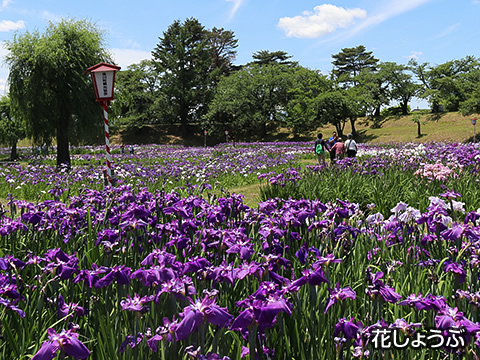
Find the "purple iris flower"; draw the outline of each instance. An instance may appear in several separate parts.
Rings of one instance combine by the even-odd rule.
[[[336,337],[341,333],[343,333],[346,340],[348,340],[356,338],[357,336],[358,331],[363,327],[362,323],[360,321],[354,322],[354,318],[350,318],[350,320],[344,319],[346,318],[341,318],[337,324],[335,325],[334,334]]]
[[[432,310],[439,311],[447,307],[446,299],[442,296],[435,296],[431,294],[428,294],[424,299],[415,304],[418,310]]]
[[[415,328],[419,328],[422,327],[422,323],[407,323],[403,318],[401,319],[396,319],[395,322],[390,325],[391,328],[393,328],[401,330],[404,334],[408,334],[410,335],[414,333]]]
[[[122,300],[120,304],[123,310],[135,311],[140,312],[145,312],[149,310],[148,308],[144,306],[146,304],[154,300],[154,296],[147,296],[141,297],[137,294],[136,293],[132,299],[128,294],[126,300]]]
[[[132,230],[146,228],[149,224],[143,220],[142,219],[138,219],[132,216],[132,217],[126,219],[118,225],[124,230]]]
[[[20,317],[24,318],[26,313],[15,305],[17,301],[18,300],[13,301],[0,297],[0,305],[4,306],[5,308],[10,309],[16,312]]]
[[[314,268],[317,268],[320,264],[322,267],[326,267],[328,266],[332,263],[341,263],[342,261],[342,259],[334,258],[336,257],[332,254],[328,254],[325,256],[317,256],[317,260],[313,265]]]
[[[225,327],[232,321],[233,317],[228,312],[226,308],[222,308],[215,304],[215,296],[209,296],[208,294],[201,300],[194,302],[190,299],[191,305],[184,308],[184,311],[180,315],[182,319],[175,331],[176,339],[180,341],[185,339],[200,326],[203,321],[205,320],[210,323],[221,327]]]
[[[401,295],[397,294],[394,289],[386,285],[380,280],[384,274],[383,272],[379,272],[372,274],[371,269],[367,267],[367,279],[369,284],[367,290],[367,294],[373,297],[378,294],[386,301],[392,303],[396,303],[401,299]]]
[[[24,297],[18,292],[17,288],[17,284],[16,277],[11,275],[6,275],[0,274],[0,296],[5,296],[11,299],[16,300],[24,300]]]
[[[256,321],[261,324],[269,326],[273,325],[276,315],[284,311],[287,315],[291,315],[292,311],[288,303],[284,298],[279,298],[271,297],[261,302],[261,306],[256,306],[254,305],[253,309],[255,316]],[[261,301],[257,301],[258,304]]]
[[[33,356],[32,360],[49,360],[54,359],[57,355],[58,350],[60,350],[65,354],[73,357],[77,359],[86,359],[90,354],[90,352],[83,343],[78,340],[78,334],[72,330],[62,330],[59,334],[52,328],[47,329],[49,340],[43,343],[39,351]]]
[[[92,265],[92,270],[81,270],[78,274],[73,280],[74,283],[79,283],[77,282],[83,281],[87,284],[89,288],[96,287],[96,283],[97,283],[99,279],[99,275],[100,275],[106,272],[108,268],[104,267],[100,267],[94,263]]]
[[[461,238],[465,230],[465,228],[463,225],[459,225],[452,228],[447,229],[441,232],[440,235],[446,240],[448,240],[455,241]]]
[[[230,328],[233,330],[239,330],[243,332],[247,331],[251,324],[258,324],[258,330],[262,331],[266,328],[272,327],[275,323],[276,317],[279,313],[284,312],[288,315],[292,314],[291,306],[284,298],[277,296],[271,295],[264,300],[246,299],[245,301],[237,302],[237,306],[247,307],[236,317]]]
[[[77,258],[75,254],[69,256],[60,249],[51,249],[45,254],[46,262],[45,270],[53,273],[57,275],[64,280],[69,278],[79,271],[78,268],[79,259]]]
[[[444,197],[450,200],[460,198],[461,196],[462,195],[452,190],[446,190],[444,193],[440,194],[439,195],[439,196]]]
[[[308,247],[306,241],[295,254],[295,255],[299,260],[302,265],[304,265],[306,262],[307,257],[308,253]]]
[[[339,283],[336,283],[336,287],[333,289],[328,288],[329,293],[330,291],[330,296],[326,304],[324,313],[325,312],[326,314],[328,310],[332,305],[341,300],[344,300],[348,298],[352,299],[356,299],[356,294],[354,290],[350,287],[342,288],[340,288]]]
[[[199,270],[212,266],[212,264],[206,259],[202,257],[194,257],[186,262],[183,266],[183,274],[189,273],[192,272],[196,272]]]
[[[459,321],[463,319],[463,313],[458,311],[458,308],[452,308],[447,305],[444,309],[443,308],[435,318],[435,324],[438,329],[445,330],[449,329],[453,326],[457,326]]]
[[[206,269],[206,279],[215,281],[213,282],[215,283],[224,281],[234,286],[234,271],[233,264],[228,264],[224,259],[221,264],[217,266],[211,266]]]
[[[290,291],[297,292],[300,288],[302,286],[308,283],[312,285],[319,285],[322,283],[328,283],[328,279],[326,278],[322,268],[320,266],[314,270],[315,269],[306,269],[302,270],[302,276],[297,279],[290,284],[287,289]]]
[[[175,262],[176,256],[163,250],[158,249],[154,249],[151,253],[147,255],[141,263],[142,266],[153,265],[153,264],[155,260],[158,265],[164,265],[162,266],[171,265]]]
[[[3,258],[0,258],[0,270],[3,270],[4,271],[9,269],[10,268],[10,264]]]
[[[0,270],[10,270],[13,266],[13,268],[22,269],[25,267],[26,263],[20,260],[15,258],[11,255],[8,255],[3,258],[0,258]]]
[[[148,269],[140,269],[133,272],[130,276],[131,279],[136,278],[140,279],[144,286],[150,286],[157,285],[170,280],[174,279],[176,276],[175,271],[169,268],[162,266],[155,266]]]
[[[7,236],[17,231],[22,232],[26,232],[27,230],[27,226],[20,221],[16,220],[12,220],[8,218],[3,218],[3,222],[0,227],[0,236]]]
[[[243,262],[239,267],[234,269],[234,278],[237,279],[241,280],[245,278],[247,276],[251,276],[253,275],[257,277],[257,278],[261,278],[264,271],[263,267],[259,264],[255,262],[249,262],[251,263]]]
[[[34,225],[38,224],[43,219],[44,213],[42,212],[26,212],[21,215],[21,219],[26,223],[28,223]]]
[[[397,293],[396,293],[394,289],[386,285],[379,287],[379,292],[382,298],[386,301],[391,303],[395,303],[399,301],[399,300],[403,297]]]
[[[185,348],[185,353],[191,357],[191,359],[200,360],[231,360],[229,357],[225,356],[221,356],[216,353],[212,353],[210,352],[205,355],[202,354],[200,346],[196,348],[192,345]]]
[[[115,279],[118,285],[126,285],[130,283],[130,277],[131,269],[122,265],[118,265],[108,270],[109,271],[105,276],[101,278],[94,284],[95,288],[101,288],[106,287],[112,284]]]
[[[451,272],[458,276],[459,282],[460,283],[464,283],[466,280],[466,272],[464,269],[463,265],[449,260],[450,261],[445,261],[444,266],[445,264],[444,271],[447,272]]]
[[[187,276],[182,276],[182,277],[169,280],[165,282],[161,283],[161,287],[155,295],[154,300],[155,303],[159,303],[161,295],[164,293],[172,294],[178,299],[184,299],[189,296],[195,295],[197,293],[191,278]]]
[[[480,329],[480,324],[472,322],[472,321],[466,318],[462,318],[459,322],[461,327],[463,327],[466,331],[468,334],[472,334],[479,333]]]
[[[268,281],[263,281],[265,282],[260,283],[258,289],[253,293],[253,297],[256,299],[264,299],[270,295],[276,293],[278,289],[277,283]],[[281,276],[275,277],[275,275],[273,275],[273,277],[281,282],[280,278],[282,278]],[[275,274],[271,272],[270,272],[269,274]]]
[[[163,325],[157,328],[154,335],[149,339],[148,338],[147,344],[154,352],[158,352],[157,342],[165,339],[166,341],[171,342],[175,339],[175,332],[178,326],[178,322],[174,319],[171,322],[166,316],[163,320]]]
[[[416,306],[418,310],[418,306],[421,306],[420,303],[425,300],[422,295],[423,294],[419,293],[418,296],[414,294],[409,295],[406,299],[401,301],[396,304],[399,305],[407,305],[411,307]]]
[[[69,315],[70,313],[70,317],[74,315],[72,314],[74,313],[78,316],[82,316],[86,315],[88,311],[82,307],[75,303],[68,303],[70,304],[65,303],[63,296],[61,294],[58,296],[57,303],[57,315],[59,318],[63,318]]]
[[[464,220],[464,224],[468,224],[470,222],[474,224],[479,218],[480,220],[480,214],[479,212],[471,211],[466,215]]]
[[[105,229],[102,230],[97,233],[97,239],[95,245],[97,246],[101,243],[107,242],[113,244],[113,243],[117,243],[120,237],[120,235],[119,230]]]
[[[124,340],[120,346],[119,351],[122,355],[124,353],[127,347],[127,345],[132,349],[142,342],[144,336],[141,332],[137,333],[137,336],[131,335],[127,335]]]

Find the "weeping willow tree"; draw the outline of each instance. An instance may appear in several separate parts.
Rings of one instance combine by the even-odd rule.
[[[12,115],[24,123],[27,134],[37,144],[49,144],[56,138],[57,152],[57,165],[70,166],[70,157],[69,146],[71,139],[78,140],[87,135],[90,130],[100,130],[103,123],[100,106],[96,102],[90,78],[84,73],[87,68],[100,62],[111,62],[110,57],[104,46],[103,33],[93,24],[84,20],[63,20],[58,23],[50,23],[43,35],[37,32],[16,33],[11,41],[5,42],[9,53],[5,59],[10,71],[8,81]]]

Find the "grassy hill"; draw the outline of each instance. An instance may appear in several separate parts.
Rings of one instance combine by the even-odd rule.
[[[456,112],[448,112],[437,115],[426,113],[421,113],[421,137],[417,135],[417,124],[413,122],[413,115],[403,116],[392,116],[383,118],[375,123],[370,119],[366,118],[357,119],[356,128],[359,135],[359,142],[383,143],[388,142],[433,142],[437,141],[458,142],[472,141],[474,129],[470,119],[479,115],[473,115],[465,117]],[[123,130],[111,137],[112,144],[132,144],[146,144],[150,143],[173,144],[181,144],[189,146],[204,146],[203,130],[192,125],[192,135],[185,139],[181,138],[179,126],[145,126],[140,129]],[[319,131],[328,137],[336,129],[331,125],[322,127],[295,139],[288,129],[282,128],[271,133],[264,141],[313,141]],[[216,138],[209,136],[206,144],[210,146],[225,141],[224,137]],[[352,131],[349,122],[342,131],[345,135]],[[477,135],[476,139],[480,140],[478,134],[480,127],[480,122],[476,128]]]
[[[480,115],[473,115],[465,117],[456,112],[447,112],[435,116],[430,113],[421,113],[421,130],[422,136],[418,137],[417,132],[417,124],[412,121],[414,115],[402,116],[392,116],[383,118],[374,124],[372,120],[367,118],[361,118],[356,121],[356,128],[359,135],[358,141],[375,143],[396,142],[433,142],[437,141],[458,142],[473,141],[473,127],[471,123],[471,119]],[[181,135],[180,127],[172,125],[146,125],[141,128],[125,129],[112,133],[110,139],[112,145],[127,144],[179,144],[189,146],[204,146],[203,130],[197,126],[191,126],[192,135],[184,140]],[[294,138],[289,129],[281,128],[272,132],[264,141],[314,141],[318,132],[322,132],[325,137],[331,135],[335,128],[330,125],[321,127],[300,137]],[[211,146],[225,141],[224,137],[213,137],[209,135],[207,139],[207,145]],[[31,142],[27,139],[20,141],[19,146],[30,146]],[[480,142],[480,120],[476,129],[476,139]],[[343,131],[344,136],[352,131],[348,122]],[[231,134],[235,131],[230,130]]]
[[[474,128],[470,120],[476,115],[466,117],[454,112],[450,113],[443,113],[436,116],[432,114],[422,114],[421,121],[421,134],[420,138],[417,133],[417,124],[413,122],[413,115],[389,117],[382,121],[379,128],[373,128],[368,124],[363,123],[363,125],[357,127],[365,141],[374,143],[395,141],[400,142],[427,142],[438,141],[459,142],[472,141]],[[478,126],[475,131],[478,133]]]

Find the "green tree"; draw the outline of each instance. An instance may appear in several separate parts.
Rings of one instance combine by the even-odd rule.
[[[236,58],[237,53],[235,49],[238,47],[238,41],[232,31],[214,27],[211,31],[207,31],[207,40],[210,50],[212,65],[212,69],[218,73],[214,78],[219,81],[219,75],[227,75],[235,69],[233,62]]]
[[[421,130],[421,125],[425,125],[425,121],[424,123],[421,119],[421,114],[419,114],[418,112],[414,114],[412,118],[412,123],[413,121],[416,125],[417,123],[417,136],[419,139],[422,135]]]
[[[389,76],[389,73],[380,64],[376,71],[362,70],[360,74],[357,77],[359,85],[356,85],[361,88],[367,104],[367,111],[372,114],[375,119],[380,118],[380,110],[383,105],[388,105],[390,101],[390,85],[392,80]]]
[[[350,122],[351,128],[351,132],[353,136],[357,136],[356,124],[357,118],[365,116],[366,110],[368,106],[367,100],[361,87],[357,86],[344,90],[346,98],[345,100],[349,109],[348,114],[348,118]]]
[[[17,150],[17,144],[19,140],[25,137],[25,133],[24,124],[12,117],[10,105],[10,100],[8,96],[2,96],[0,99],[0,143],[11,147],[10,159],[13,161],[18,157]]]
[[[289,61],[293,57],[287,53],[283,51],[277,51],[271,52],[267,50],[262,50],[255,52],[252,56],[254,60],[251,63],[259,65],[266,65],[274,63],[279,64],[296,66],[298,62]]]
[[[63,164],[70,166],[69,142],[71,137],[80,138],[90,130],[95,128],[94,124],[102,125],[100,106],[95,102],[94,93],[90,79],[85,74],[85,69],[102,61],[109,61],[109,57],[103,46],[103,33],[93,24],[84,20],[63,20],[57,24],[50,23],[43,35],[36,32],[15,35],[13,40],[6,43],[9,54],[5,59],[11,70],[8,79],[12,113],[13,117],[26,124],[27,135],[33,138],[35,143],[50,143],[52,138],[56,137],[57,153],[57,165]]]
[[[343,84],[346,88],[357,85],[357,77],[362,70],[375,71],[377,66],[378,60],[373,56],[371,51],[367,52],[365,46],[361,45],[351,48],[344,48],[337,54],[332,55],[333,60],[332,63],[334,67],[332,73],[333,76],[337,82]]]
[[[226,77],[222,78],[217,86],[214,98],[204,119],[204,127],[218,133],[223,130],[234,129],[236,137],[263,139],[267,136],[269,126],[276,126],[282,121],[288,101],[288,91],[291,87],[291,76],[294,70],[291,66],[273,63],[268,65],[250,64]]]
[[[471,79],[469,74],[479,69],[479,60],[471,56],[468,56],[462,59],[449,61],[436,66],[431,66],[427,63],[419,65],[415,61],[411,61],[412,68],[423,86],[423,91],[422,96],[428,100],[432,106],[433,112],[438,113],[440,103],[446,111],[458,111],[461,103],[465,101],[470,97],[471,91],[471,84],[466,83]]]
[[[323,93],[317,97],[317,101],[318,117],[321,123],[326,124],[331,124],[335,126],[338,135],[342,136],[345,125],[352,113],[351,103],[350,99],[345,90],[338,88],[334,88],[329,91]]]
[[[298,66],[293,70],[290,88],[288,90],[288,102],[285,109],[285,116],[283,120],[284,125],[292,129],[294,136],[297,136],[301,134],[318,128],[319,124],[317,104],[317,97],[329,90],[332,86],[332,82],[324,75],[317,71]]]
[[[419,64],[415,59],[411,59],[409,62],[410,67],[420,83],[420,88],[418,96],[423,99],[426,99],[430,105],[433,112],[437,114],[440,108],[441,98],[440,90],[436,87],[435,80],[435,75],[432,71],[432,69],[428,63]]]
[[[466,99],[459,104],[459,110],[463,116],[467,116],[473,114],[480,114],[480,69],[478,68],[471,71],[466,75],[465,80],[462,85],[463,90],[466,95],[467,93]]]
[[[115,99],[111,107],[111,112],[114,118],[120,119],[123,125],[140,127],[144,124],[154,124],[159,122],[159,116],[155,108],[156,102],[159,101],[158,93],[159,83],[154,71],[152,62],[148,60],[144,60],[137,64],[130,65],[127,70],[122,71],[117,74],[115,84],[115,90],[116,94]]]
[[[390,83],[390,98],[399,102],[403,115],[408,115],[408,105],[412,98],[418,94],[419,90],[419,85],[414,82],[412,74],[409,72],[410,68],[404,65],[400,65],[393,62],[380,63],[383,70]]]
[[[165,100],[163,111],[161,115],[168,122],[174,123],[179,122],[182,127],[184,136],[188,135],[189,129],[188,125],[199,120],[206,111],[213,91],[213,80],[211,75],[212,59],[208,41],[208,32],[195,18],[189,18],[182,23],[177,20],[164,32],[152,55],[161,86],[159,92],[160,97]]]
[[[333,60],[332,63],[333,67],[332,76],[336,84],[344,89],[348,90],[344,95],[351,98],[347,99],[349,103],[350,113],[349,117],[352,129],[352,134],[356,137],[356,130],[355,123],[359,115],[364,115],[367,104],[364,94],[365,90],[362,86],[360,74],[364,73],[363,79],[364,81],[368,74],[376,72],[377,66],[379,60],[374,57],[371,51],[367,52],[365,46],[361,45],[351,48],[344,48],[337,54],[332,55]],[[370,94],[373,95],[373,82],[370,85]],[[372,96],[368,99],[373,100]]]

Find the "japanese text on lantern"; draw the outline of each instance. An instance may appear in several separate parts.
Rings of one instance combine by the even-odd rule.
[[[107,79],[107,75],[105,71],[104,73],[103,71],[102,76],[103,92],[104,96],[107,96],[108,94]]]

